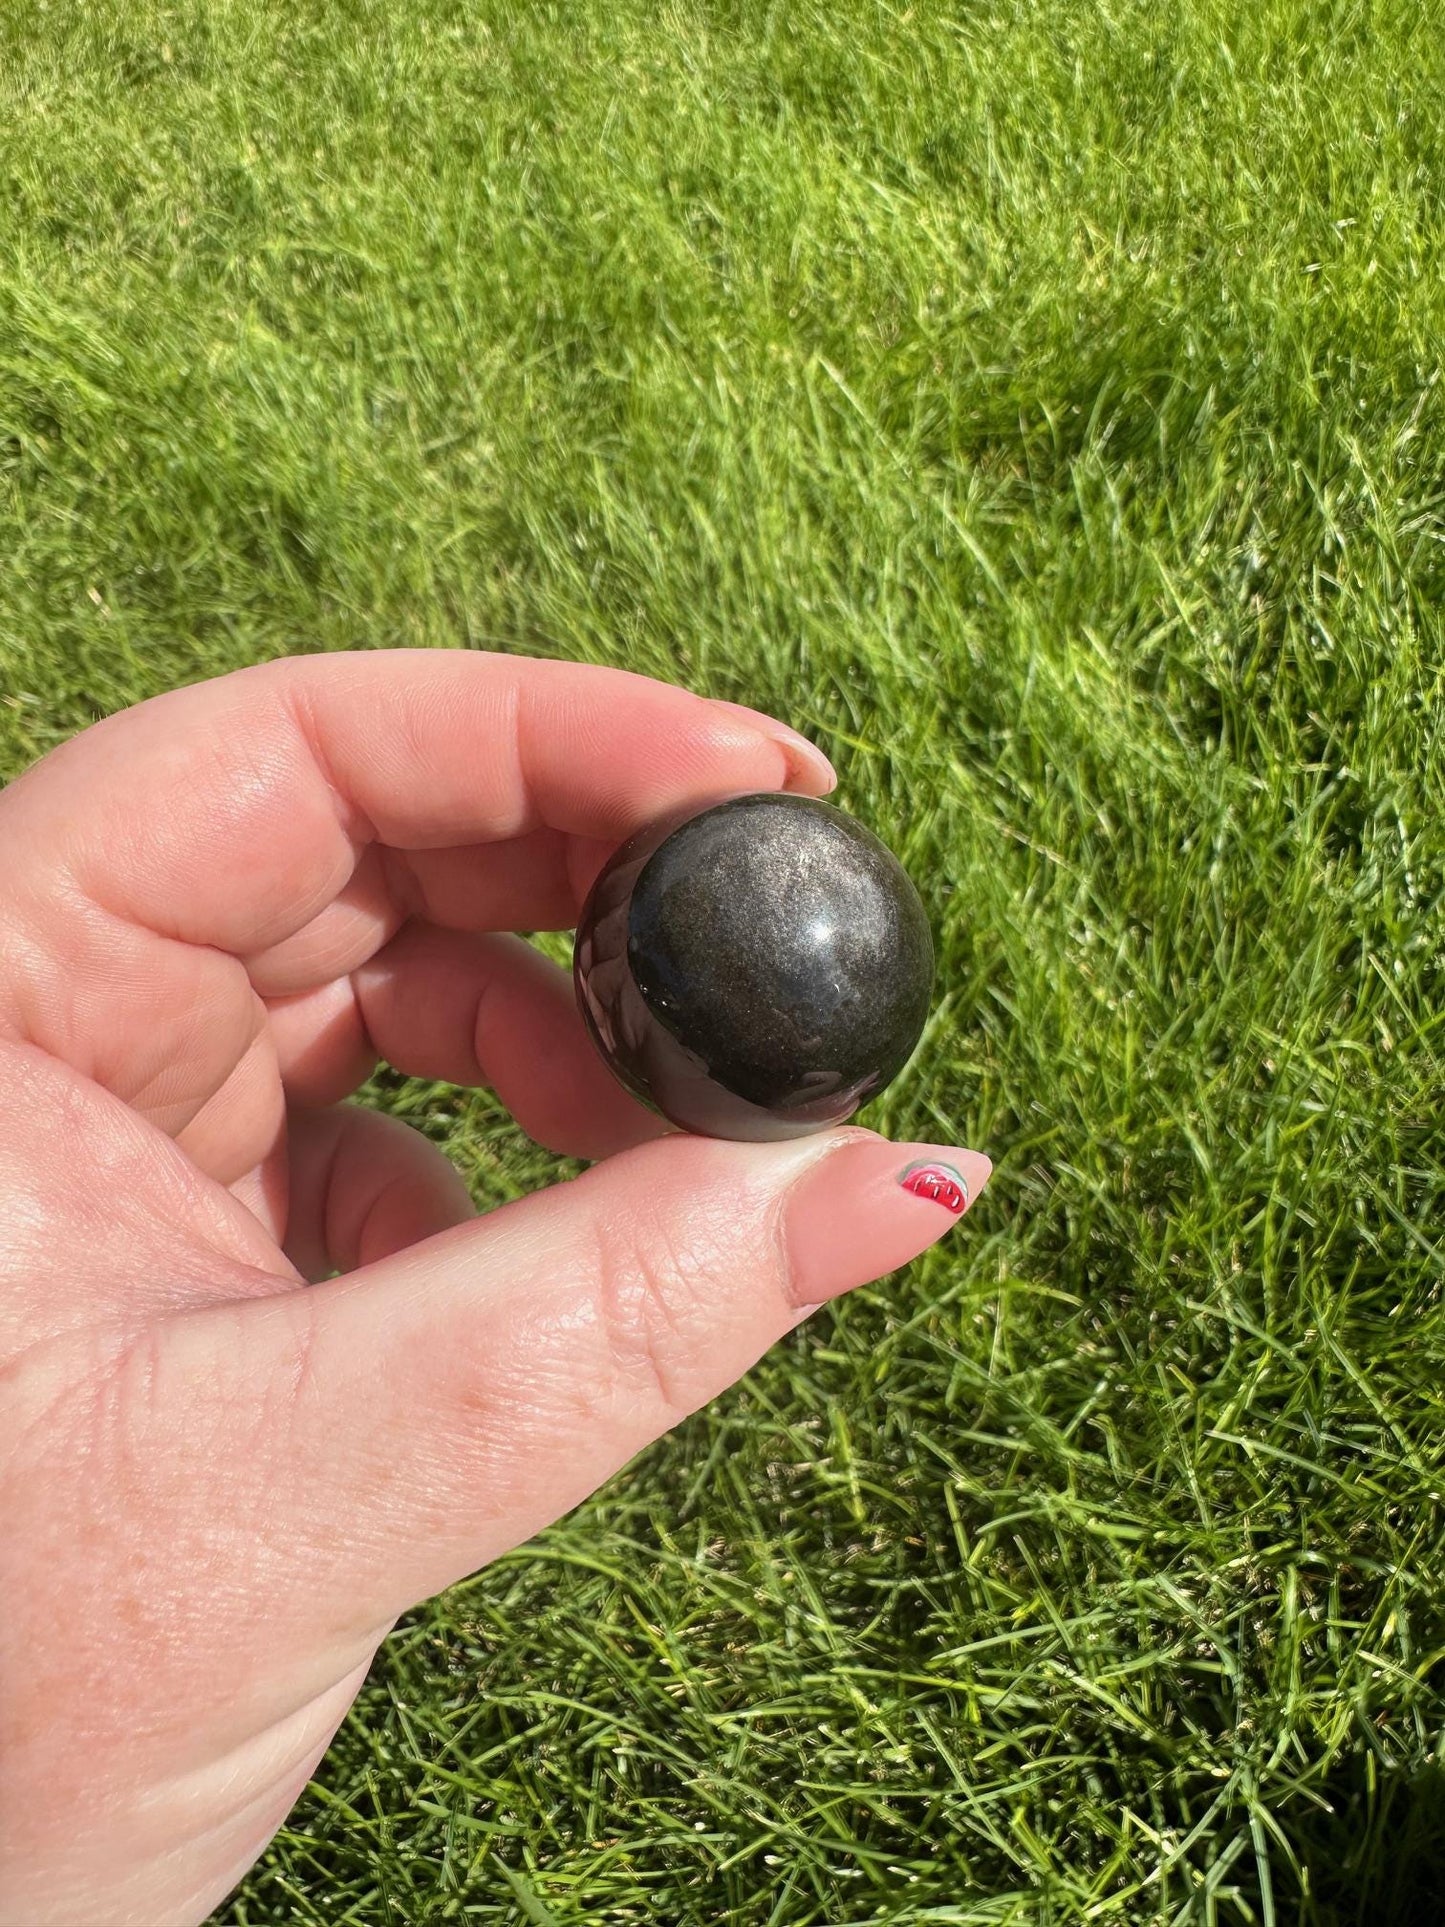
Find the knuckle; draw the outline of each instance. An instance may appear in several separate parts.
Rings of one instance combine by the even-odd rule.
[[[692,1245],[682,1228],[660,1213],[650,1221],[599,1229],[598,1308],[602,1340],[611,1374],[620,1393],[661,1405],[671,1417],[680,1418],[693,1409],[691,1366],[706,1317],[709,1271],[706,1256]]]

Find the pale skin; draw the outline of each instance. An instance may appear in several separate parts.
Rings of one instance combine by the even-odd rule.
[[[941,1156],[973,1199],[989,1174],[981,1155],[842,1130],[790,1145],[733,1145],[675,1134],[618,1087],[585,1039],[567,975],[510,931],[570,928],[595,872],[623,837],[674,804],[757,788],[825,794],[834,780],[823,756],[773,719],[619,671],[462,652],[379,651],[282,660],[160,696],[61,744],[0,795],[0,1923],[37,1927],[191,1927],[205,1919],[261,1852],[302,1790],[398,1615],[557,1519],[671,1425],[726,1389],[816,1304],[907,1261],[953,1222],[936,1197],[900,1191],[896,1171]],[[485,1216],[441,1152],[401,1122],[346,1101],[383,1059],[409,1074],[493,1087],[527,1133],[592,1168]]]

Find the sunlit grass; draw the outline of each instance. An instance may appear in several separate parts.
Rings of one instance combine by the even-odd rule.
[[[953,1244],[821,1318],[557,1529],[414,1617],[390,1644],[319,1778],[224,1923],[642,1922],[837,1927],[853,1922],[1431,1924],[1440,1918],[1445,1382],[1442,1276],[1442,596],[1445,592],[1445,48],[1431,9],[1409,0],[978,0],[977,5],[401,3],[7,5],[0,13],[0,759],[10,772],[92,718],[164,687],[283,651],[402,643],[525,650],[621,663],[778,711],[835,756],[843,800],[899,849],[927,897],[944,993],[921,1058],[870,1122],[989,1149],[998,1174]],[[484,1201],[548,1175],[486,1097],[381,1077],[375,1094],[446,1142]]]

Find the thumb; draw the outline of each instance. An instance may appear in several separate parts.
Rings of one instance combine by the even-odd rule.
[[[314,1547],[315,1597],[333,1629],[386,1621],[524,1540],[580,1501],[645,1445],[730,1385],[814,1306],[904,1264],[945,1233],[978,1195],[992,1167],[979,1153],[929,1144],[897,1144],[856,1128],[789,1143],[747,1144],[675,1135],[628,1150],[576,1178],[439,1233],[341,1279],[233,1309],[242,1326],[232,1356],[262,1378],[255,1390],[273,1416],[291,1396],[277,1454],[257,1469],[266,1482],[266,1513],[296,1546]]]

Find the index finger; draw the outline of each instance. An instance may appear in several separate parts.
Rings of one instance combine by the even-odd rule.
[[[309,922],[345,885],[364,847],[375,840],[404,851],[507,842],[543,830],[615,843],[662,810],[730,788],[789,788],[819,795],[831,787],[832,771],[822,754],[774,721],[629,672],[585,664],[473,652],[406,649],[333,653],[277,660],[164,694],[104,720],[47,755],[0,796],[0,827],[14,856],[8,879],[17,892],[60,875],[103,911],[163,935],[243,956],[282,940]]]

